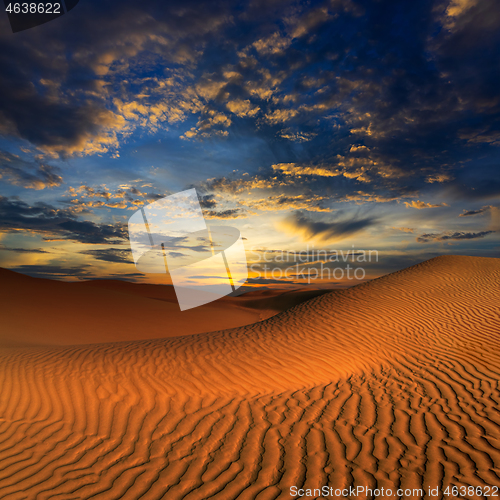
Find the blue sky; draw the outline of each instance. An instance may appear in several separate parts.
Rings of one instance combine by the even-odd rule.
[[[70,280],[107,277],[161,282],[161,278],[139,274],[132,263],[125,224],[134,210],[161,197],[195,186],[211,224],[229,224],[240,228],[247,250],[301,250],[309,245],[329,249],[377,249],[381,259],[367,269],[370,278],[446,253],[498,257],[500,253],[500,64],[500,12],[494,0],[396,1],[333,0],[324,2],[275,1],[225,2],[102,2],[82,0],[70,13],[36,28],[12,34],[5,12],[0,24],[0,265],[36,276]]]

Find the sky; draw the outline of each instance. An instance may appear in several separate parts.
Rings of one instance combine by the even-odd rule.
[[[247,286],[349,286],[359,280],[375,278],[445,253],[500,258],[500,11],[497,0],[394,1],[374,0],[287,1],[283,0],[152,2],[81,0],[70,13],[37,27],[12,34],[5,11],[0,17],[0,266],[33,276],[73,281],[100,278],[165,284],[169,276],[139,272],[133,263],[126,222],[141,207],[183,190],[196,189],[208,225],[230,225],[240,230],[251,269]],[[350,252],[354,267],[364,268],[353,281],[344,274],[314,279],[307,266],[347,267],[332,257]],[[166,247],[167,257],[182,257],[187,241],[177,240]],[[298,252],[307,252],[306,272],[283,272],[298,262]],[[377,258],[365,259],[370,249]]]

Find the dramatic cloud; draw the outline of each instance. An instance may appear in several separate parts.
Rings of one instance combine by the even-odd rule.
[[[0,251],[9,251],[17,253],[34,253],[43,254],[50,253],[40,248],[16,248],[8,247],[1,245],[0,246]]]
[[[479,131],[477,130],[472,130],[462,131],[459,135],[460,138],[465,140],[470,143],[485,143],[497,146],[500,146],[500,131],[496,130],[492,130],[488,131],[483,129]]]
[[[38,163],[25,161],[16,155],[0,150],[0,178],[14,185],[20,186],[31,189],[39,190],[47,188],[60,186],[62,182],[62,178],[59,174],[59,170],[55,167],[49,165]]]
[[[423,202],[418,200],[416,201],[408,202],[404,202],[407,208],[425,209],[426,208],[435,208],[448,206],[446,203],[434,204]]]
[[[436,249],[435,241],[476,239],[476,246],[491,252],[486,232],[500,230],[500,152],[500,11],[497,0],[434,0],[422,2],[338,0],[311,2],[286,0],[245,2],[187,0],[179,1],[85,0],[68,16],[13,36],[6,16],[0,16],[0,229],[6,247],[17,249],[57,240],[61,251],[103,269],[102,262],[129,262],[120,245],[127,241],[126,222],[133,211],[164,196],[195,186],[206,218],[228,221],[239,228],[252,245],[275,241],[277,226],[293,236],[320,241],[338,240],[362,233],[381,246],[407,245],[407,251],[424,255],[423,248],[405,234],[413,232]],[[181,240],[167,242],[166,252],[181,258],[203,244]],[[469,217],[487,214],[489,221],[477,231]],[[81,255],[80,243],[106,245]],[[3,261],[19,257],[4,250]]]
[[[206,195],[201,197],[200,202],[200,206],[204,209],[211,209],[215,208],[217,204],[215,199],[214,199],[212,195]]]
[[[63,279],[68,277],[82,279],[88,279],[92,277],[92,274],[86,265],[76,266],[48,265],[23,265],[12,268],[10,270],[38,278],[57,279]]]
[[[371,226],[375,223],[375,218],[362,218],[331,222],[319,221],[312,220],[305,212],[297,211],[283,221],[282,226],[288,233],[300,235],[305,241],[316,239],[324,242],[332,240],[341,240],[349,236],[354,235]]]
[[[112,225],[108,224],[100,224],[90,221],[84,221],[78,220],[74,213],[67,209],[58,209],[48,204],[40,203],[31,206],[21,201],[0,196],[0,231],[28,231],[42,234],[47,241],[62,239],[77,241],[81,243],[96,244],[108,243],[114,241],[123,241],[127,235],[125,227],[121,224]]]
[[[293,163],[280,163],[272,166],[273,170],[280,171],[287,175],[293,176],[312,175],[322,177],[335,177],[341,175],[341,172],[337,169],[331,169],[319,166],[303,166],[297,165]]]
[[[113,248],[108,249],[88,250],[79,253],[93,256],[95,259],[100,260],[107,262],[118,263],[125,263],[129,264],[134,262],[132,258],[130,249],[126,249],[128,250]]]
[[[494,208],[495,207],[489,206],[485,206],[480,209],[476,210],[464,210],[464,212],[463,213],[458,216],[460,217],[466,217],[484,214],[490,212],[490,210]]]
[[[128,0],[114,3],[87,2],[70,21],[38,30],[29,30],[18,37],[11,36],[6,15],[1,19],[0,86],[0,132],[25,139],[43,150],[66,155],[77,153],[89,154],[113,151],[119,147],[120,136],[127,134],[137,125],[156,126],[158,122],[182,120],[185,112],[194,109],[191,99],[178,99],[179,91],[169,100],[168,79],[164,82],[158,80],[149,93],[143,89],[136,95],[127,87],[124,75],[135,77],[135,68],[145,64],[192,64],[201,54],[200,50],[209,38],[231,19],[227,6],[220,2],[216,5],[193,2],[159,7],[153,2],[143,2],[139,5]],[[143,96],[156,94],[162,85],[164,98],[151,101]],[[109,92],[115,83],[120,92]]]
[[[451,232],[431,234],[424,234],[420,236],[415,240],[420,243],[427,243],[433,241],[461,240],[470,240],[484,237],[495,232],[496,231],[482,231],[477,233],[469,232]]]
[[[62,203],[70,204],[73,210],[83,212],[88,212],[93,209],[106,208],[136,210],[142,206],[162,198],[167,195],[150,192],[141,192],[138,188],[125,185],[115,190],[111,191],[105,186],[92,187],[87,185],[82,185],[77,188],[70,186],[67,192],[64,196],[70,200],[64,199]]]
[[[244,211],[237,209],[226,209],[228,210],[216,211],[205,211],[204,213],[205,217],[212,219],[231,219],[239,217],[244,217],[245,215]]]

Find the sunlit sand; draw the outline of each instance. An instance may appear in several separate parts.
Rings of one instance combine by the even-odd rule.
[[[187,331],[181,336],[167,314],[164,301],[127,292],[127,284],[74,284],[71,299],[80,302],[73,307],[58,294],[61,283],[43,282],[38,291],[41,302],[3,305],[2,320],[8,318],[2,338],[22,342],[24,347],[6,346],[0,351],[0,498],[11,499],[257,499],[291,499],[290,488],[350,487],[444,489],[447,485],[498,486],[500,479],[500,259],[445,256],[349,289],[323,294],[278,313],[256,306],[213,305],[214,315],[231,314],[231,306],[242,309],[250,324],[212,332]],[[114,327],[103,306],[122,313],[123,321]],[[51,336],[49,319],[65,325],[64,335]],[[84,309],[90,318],[85,324],[75,324],[75,317]],[[26,286],[30,279],[14,275],[10,280]],[[64,345],[42,346],[47,340]]]

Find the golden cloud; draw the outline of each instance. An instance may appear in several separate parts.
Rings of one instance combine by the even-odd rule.
[[[273,170],[282,172],[286,175],[292,176],[313,175],[323,177],[333,177],[337,176],[342,175],[342,172],[338,170],[333,170],[320,166],[304,166],[298,165],[294,163],[282,163],[278,164],[272,165]]]
[[[253,106],[249,99],[245,100],[237,99],[227,103],[228,110],[239,117],[252,117],[256,115],[261,109],[257,106]]]
[[[404,202],[407,208],[413,208],[420,209],[431,208],[445,207],[449,206],[445,203],[436,204],[432,204],[417,200],[418,201],[413,200],[415,201],[408,202]]]

